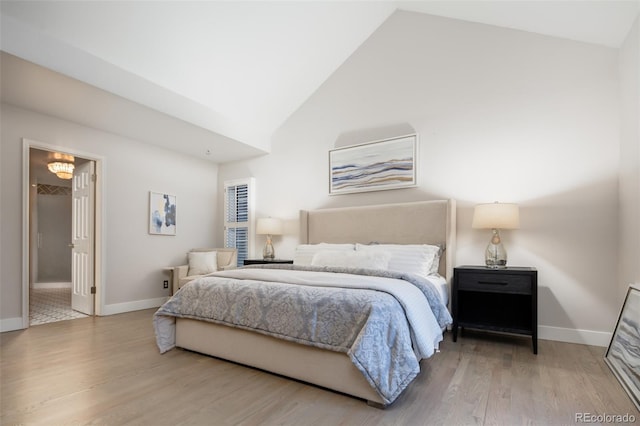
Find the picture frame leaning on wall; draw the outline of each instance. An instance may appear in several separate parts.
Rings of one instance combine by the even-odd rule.
[[[640,285],[636,284],[629,286],[616,326],[615,330],[605,356],[605,361],[629,396],[636,407],[640,410]]]

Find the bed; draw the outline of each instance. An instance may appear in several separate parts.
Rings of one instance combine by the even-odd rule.
[[[154,316],[157,339],[161,352],[177,347],[213,356],[254,367],[364,399],[371,405],[383,407],[393,402],[415,377],[416,373],[399,376],[400,385],[394,384],[393,392],[381,391],[380,385],[372,380],[372,375],[356,362],[352,352],[338,351],[328,345],[318,344],[314,346],[300,344],[299,338],[286,339],[236,326],[231,327],[222,323],[197,319],[190,313],[174,315],[163,305]],[[383,247],[387,245],[418,245],[427,244],[440,247],[441,253],[436,267],[440,277],[439,300],[447,305],[448,285],[451,281],[455,250],[455,201],[450,200],[429,201],[358,207],[324,209],[300,212],[300,246],[313,247],[329,244],[333,247],[344,244],[353,244],[362,249]],[[264,274],[274,276],[315,274],[318,266],[275,265],[270,267],[242,268],[232,272],[237,275],[208,277],[215,280],[235,280],[239,277],[251,282]],[[199,279],[180,290],[174,299],[187,289],[196,292],[191,296],[196,305],[210,306],[202,302],[205,283]],[[325,266],[318,274],[339,275],[346,271]],[[419,345],[412,333],[410,342],[415,358]],[[442,320],[438,317],[439,335],[434,346],[442,339]],[[371,353],[371,342],[357,340]],[[299,291],[308,293],[316,290],[313,285]],[[359,291],[348,289],[327,289],[337,292]],[[242,304],[251,297],[239,295]],[[417,362],[426,357],[424,352],[417,356]],[[403,334],[396,329],[386,335]],[[393,359],[400,358],[394,348]],[[385,371],[372,373],[384,377]],[[395,271],[388,279],[396,280]],[[385,276],[371,280],[387,280]],[[366,267],[361,274],[369,275]],[[323,250],[324,255],[336,256]],[[360,281],[357,274],[353,281]],[[173,303],[171,299],[165,305]]]

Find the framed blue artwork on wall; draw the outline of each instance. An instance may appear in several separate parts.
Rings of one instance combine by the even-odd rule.
[[[412,187],[416,186],[417,182],[417,135],[413,134],[331,150],[329,154],[330,181],[329,192],[332,195],[360,192],[385,190]]]
[[[154,192],[150,192],[149,197],[149,233],[156,235],[165,235],[176,236],[176,196],[168,194]]]

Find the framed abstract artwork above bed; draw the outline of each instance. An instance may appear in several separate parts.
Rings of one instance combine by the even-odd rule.
[[[329,186],[330,195],[414,187],[417,183],[417,169],[416,165],[417,153],[417,135],[413,134],[331,150],[329,154],[330,181]]]

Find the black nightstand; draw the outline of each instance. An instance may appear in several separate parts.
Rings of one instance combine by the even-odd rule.
[[[293,264],[293,260],[283,259],[275,259],[271,260],[263,259],[246,259],[243,261],[243,265],[251,265],[272,264]]]
[[[537,269],[527,267],[510,267],[499,269],[493,269],[482,266],[463,266],[454,268],[452,295],[453,333],[453,342],[457,340],[458,327],[528,335],[532,336],[533,353],[537,355]]]

